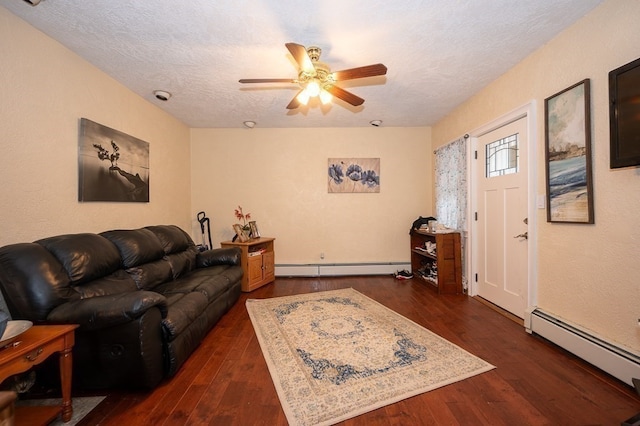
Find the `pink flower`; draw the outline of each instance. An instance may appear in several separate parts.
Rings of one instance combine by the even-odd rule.
[[[243,222],[243,226],[247,226],[247,220],[251,220],[251,215],[250,213],[244,214],[241,206],[237,206],[239,207],[233,212],[238,220],[242,220]]]

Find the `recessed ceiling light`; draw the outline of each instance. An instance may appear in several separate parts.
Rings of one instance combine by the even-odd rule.
[[[162,101],[168,101],[171,97],[172,96],[169,92],[161,90],[155,90],[153,93],[156,98]]]
[[[245,127],[251,129],[255,127],[256,123],[255,121],[244,121],[243,123]]]
[[[372,126],[379,127],[381,126],[382,122],[381,120],[374,120],[370,121],[370,123]]]

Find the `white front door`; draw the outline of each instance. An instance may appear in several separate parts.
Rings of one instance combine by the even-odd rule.
[[[528,222],[527,213],[528,209],[527,118],[523,117],[478,137],[476,177],[477,187],[477,269],[478,295],[523,319],[528,303]]]

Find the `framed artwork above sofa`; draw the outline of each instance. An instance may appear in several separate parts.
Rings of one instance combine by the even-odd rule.
[[[79,166],[78,197],[79,202],[102,201],[129,202],[149,202],[149,143],[85,118],[81,118],[80,127],[78,156]]]

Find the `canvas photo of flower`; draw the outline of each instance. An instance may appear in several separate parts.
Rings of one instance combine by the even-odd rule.
[[[328,193],[380,193],[380,158],[328,158]]]

